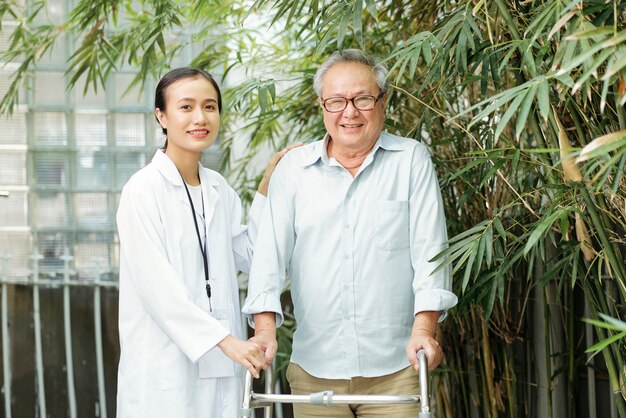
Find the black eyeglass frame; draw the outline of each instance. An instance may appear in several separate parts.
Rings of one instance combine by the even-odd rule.
[[[380,99],[384,97],[385,93],[381,92],[378,96],[366,95],[359,95],[354,97],[350,99],[343,97],[338,96],[325,99],[322,100],[322,106],[324,110],[330,113],[338,113],[343,111],[348,107],[348,102],[352,102],[354,108],[360,111],[370,111],[374,109],[377,103]],[[359,109],[355,104],[354,100],[358,98],[362,98],[364,97],[369,97],[374,98],[374,106],[369,109]],[[326,106],[326,101],[334,99],[340,99],[340,98],[344,100],[344,107],[338,110],[329,110]]]

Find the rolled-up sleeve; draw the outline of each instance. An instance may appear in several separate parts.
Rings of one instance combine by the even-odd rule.
[[[242,212],[242,207],[240,199],[234,190],[230,189],[231,200],[230,204],[232,240],[233,244],[233,252],[236,269],[245,273],[249,273],[255,246],[258,228],[266,201],[266,197],[258,193],[256,193],[249,210],[248,221],[248,225],[241,224]]]
[[[259,226],[251,270],[249,278],[248,295],[242,309],[243,313],[247,315],[250,326],[254,325],[252,320],[254,314],[264,312],[276,312],[276,323],[279,327],[283,321],[283,316],[280,297],[285,285],[286,271],[290,261],[295,239],[292,200],[284,180],[289,157],[285,156],[277,166],[271,178],[268,195]]]
[[[414,314],[424,311],[441,311],[440,322],[447,316],[447,310],[455,306],[458,300],[457,296],[451,292],[452,286],[452,280],[449,266],[442,268],[435,273],[432,272],[439,266],[440,261],[434,262],[429,261],[446,247],[447,237],[444,210],[441,194],[435,171],[430,157],[425,150],[418,148],[414,156],[411,175],[412,189],[410,199],[410,230],[411,262],[414,270],[413,289],[415,295]]]

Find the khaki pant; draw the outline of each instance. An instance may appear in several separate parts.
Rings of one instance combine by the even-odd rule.
[[[287,369],[287,377],[291,387],[292,394],[308,394],[330,390],[335,394],[354,395],[419,395],[419,377],[412,367],[407,368],[388,375],[376,377],[355,377],[349,380],[337,379],[325,379],[312,376],[295,363],[290,363]],[[367,418],[371,417],[386,418],[416,418],[420,411],[419,404],[387,404],[383,405],[367,404],[336,405],[330,406],[304,404],[293,404],[295,418],[307,418],[314,417],[333,418],[337,417],[346,418],[362,417]]]

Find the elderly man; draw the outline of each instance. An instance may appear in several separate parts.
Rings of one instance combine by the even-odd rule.
[[[437,368],[444,354],[435,337],[437,324],[458,301],[451,291],[450,271],[444,268],[433,274],[438,264],[428,261],[444,248],[447,238],[442,200],[433,165],[427,147],[416,141],[383,132],[387,94],[386,69],[374,59],[358,50],[347,50],[333,54],[318,70],[314,79],[314,87],[321,105],[327,134],[324,139],[289,152],[279,163],[271,180],[267,206],[259,230],[250,277],[249,292],[243,311],[253,319],[256,341],[264,348],[267,362],[271,362],[276,350],[275,330],[282,320],[280,295],[288,272],[297,325],[293,341],[293,352],[287,375],[293,394],[331,390],[338,394],[411,394],[419,391],[416,351],[426,349],[430,369]],[[339,405],[328,407],[294,405],[296,417],[352,417],[356,416],[415,417],[419,411],[416,405]]]

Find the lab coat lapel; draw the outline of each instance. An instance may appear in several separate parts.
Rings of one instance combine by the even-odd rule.
[[[216,182],[201,168],[200,170],[205,212],[205,223],[207,230],[208,235],[208,229],[216,208],[218,200],[219,200],[218,183]]]

